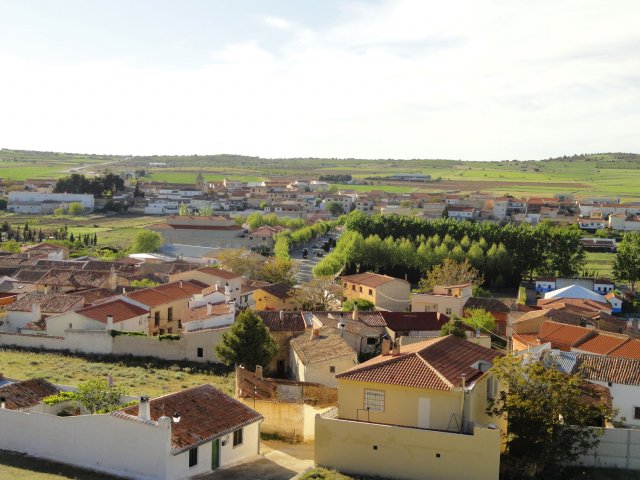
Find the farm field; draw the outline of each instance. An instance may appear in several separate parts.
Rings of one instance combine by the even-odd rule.
[[[115,383],[123,386],[129,395],[138,395],[145,394],[153,397],[162,395],[165,387],[167,392],[174,392],[206,383],[212,384],[227,394],[233,394],[234,386],[234,373],[221,365],[198,365],[181,366],[172,362],[150,361],[146,359],[115,359],[110,357],[91,359],[79,356],[5,349],[0,349],[0,368],[5,377],[22,380],[38,377],[42,377],[53,383],[73,386],[95,378],[103,378],[111,372]]]
[[[33,228],[52,229],[67,225],[69,234],[73,233],[76,238],[78,234],[97,234],[99,247],[104,246],[128,247],[140,229],[149,225],[163,222],[164,218],[160,216],[126,215],[105,215],[97,214],[85,216],[66,216],[58,217],[51,215],[31,215],[2,212],[0,216],[0,223],[7,222],[15,228],[22,228],[26,221]]]
[[[598,277],[610,278],[612,275],[612,267],[615,256],[615,253],[608,253],[586,252],[586,262],[583,269],[588,272],[593,272],[597,278]]]
[[[214,181],[226,178],[248,181],[257,181],[270,178],[315,179],[324,174],[347,174],[366,181],[376,181],[375,185],[356,186],[339,184],[338,187],[362,191],[381,189],[402,194],[413,190],[454,193],[463,193],[480,191],[518,196],[551,196],[557,193],[569,193],[578,198],[595,196],[619,198],[623,200],[640,200],[640,155],[621,153],[592,154],[543,160],[479,162],[455,160],[389,160],[300,158],[270,159],[237,155],[171,156],[136,157],[0,150],[0,177],[18,180],[29,178],[56,178],[77,170],[81,173],[98,172],[108,169],[116,173],[132,172],[142,169],[148,174],[140,180],[193,184],[198,173],[202,173],[206,180]],[[398,173],[417,173],[429,175],[436,181],[424,183],[394,182],[381,178]],[[150,163],[165,163],[164,167],[151,167]]]

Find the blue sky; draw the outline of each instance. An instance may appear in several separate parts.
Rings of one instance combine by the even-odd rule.
[[[239,153],[269,157],[313,156],[384,158],[459,158],[475,160],[527,159],[585,152],[640,151],[640,28],[640,2],[629,0],[594,1],[590,0],[464,0],[449,2],[425,0],[333,1],[329,0],[255,1],[64,1],[0,0],[0,147],[98,153],[144,154]]]

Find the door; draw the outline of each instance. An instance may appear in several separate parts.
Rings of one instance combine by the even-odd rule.
[[[219,439],[215,439],[212,443],[212,450],[211,469],[213,470],[217,469],[219,466]]]
[[[285,374],[285,361],[283,360],[278,360],[277,363],[277,373],[279,377],[283,377]]]
[[[429,428],[430,424],[430,399],[426,397],[419,397],[418,412],[418,428]]]

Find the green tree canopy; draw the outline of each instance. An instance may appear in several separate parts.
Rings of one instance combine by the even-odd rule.
[[[75,398],[91,413],[105,413],[121,407],[122,398],[126,393],[122,386],[116,385],[109,387],[107,379],[94,379],[78,386]]]
[[[349,311],[349,312],[354,310],[354,306],[357,305],[359,311],[374,311],[375,305],[371,301],[364,299],[356,299],[354,300],[347,300],[342,303],[342,310],[345,311]]]
[[[329,202],[326,206],[326,210],[330,212],[333,216],[337,216],[343,213],[344,213],[343,205],[341,203],[337,202]]]
[[[537,361],[524,362],[522,357],[506,356],[494,360],[494,366],[491,371],[504,387],[489,403],[487,414],[498,417],[503,416],[508,419],[508,431],[505,436],[506,446],[506,465],[522,477],[532,477],[547,478],[558,473],[564,466],[577,459],[598,444],[598,437],[605,431],[601,427],[612,414],[611,409],[602,402],[596,400],[594,390],[577,375],[567,375],[552,367],[548,367]]]
[[[484,332],[492,332],[495,328],[495,318],[487,311],[481,308],[471,308],[465,310],[464,313],[463,322],[476,330],[480,330]]]
[[[216,354],[225,365],[241,365],[254,372],[256,365],[267,366],[278,350],[278,345],[272,336],[260,317],[250,310],[245,310],[239,314],[229,330],[223,333],[222,340],[215,348]]]
[[[456,315],[452,315],[448,322],[444,324],[441,328],[440,332],[440,336],[446,336],[452,334],[460,338],[466,339],[466,331],[464,327],[464,324],[460,318]]]
[[[68,209],[68,213],[72,215],[79,215],[83,214],[85,209],[84,208],[83,204],[80,202],[72,202],[71,204],[70,202]]]
[[[465,259],[463,262],[458,262],[447,257],[442,264],[436,265],[430,271],[425,278],[421,279],[417,290],[422,293],[427,293],[433,291],[434,286],[439,285],[458,285],[468,283],[479,285],[483,283],[483,279],[478,270],[473,267],[469,261]]]
[[[617,280],[625,281],[629,282],[631,288],[634,289],[635,282],[640,281],[640,233],[636,232],[630,232],[625,234],[622,240],[618,246],[617,252],[613,264],[612,269],[614,276]]]
[[[145,253],[156,252],[162,244],[162,239],[161,235],[156,232],[144,229],[143,228],[136,236],[133,244],[130,250],[134,253]]]

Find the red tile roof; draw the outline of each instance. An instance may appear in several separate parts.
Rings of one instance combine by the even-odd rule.
[[[342,281],[354,284],[359,284],[369,286],[374,288],[379,286],[390,282],[395,281],[403,282],[409,284],[405,280],[385,275],[382,275],[374,273],[360,273],[341,277]]]
[[[640,359],[640,340],[632,339],[609,353],[609,356],[616,357],[621,357],[635,359]]]
[[[443,325],[449,321],[449,317],[439,312],[379,312],[384,320],[387,327],[394,331],[405,331],[409,330],[418,331],[439,331]]]
[[[13,383],[0,387],[0,396],[6,398],[6,408],[14,410],[29,408],[41,403],[42,399],[48,396],[59,393],[59,389],[49,382],[41,378],[36,378],[20,382]]]
[[[629,341],[629,337],[623,336],[617,336],[609,334],[597,333],[595,336],[582,343],[575,347],[580,350],[601,355],[606,355],[620,347],[624,344]]]
[[[640,384],[640,360],[578,353],[576,356],[576,365],[575,370],[581,373],[583,377],[589,380],[639,386]]]
[[[472,366],[479,361],[492,362],[495,357],[503,355],[498,352],[459,338],[449,335],[402,347],[399,355],[381,355],[336,376],[341,379],[375,383],[392,384],[420,388],[443,390],[449,390],[461,386],[461,377],[463,373],[468,384],[483,375],[482,371]]]
[[[551,342],[553,348],[558,348],[567,350],[571,347],[580,343],[594,335],[594,330],[583,327],[573,325],[569,325],[546,321],[542,326],[538,335],[541,343]]]
[[[277,311],[264,310],[262,311],[254,311],[254,313],[261,317],[264,323],[270,331],[304,331],[306,327],[302,312],[301,311],[297,312]]]
[[[54,294],[32,293],[28,293],[15,302],[4,306],[4,310],[12,311],[31,312],[33,304],[38,304],[42,314],[53,313],[62,313],[66,312],[79,303],[84,301],[83,297],[74,295]]]
[[[182,319],[181,319],[183,323],[208,318],[210,317],[223,315],[231,313],[231,307],[229,303],[220,302],[222,303],[211,304],[210,310],[207,304],[183,310]]]
[[[131,304],[121,299],[117,299],[110,301],[78,310],[76,313],[95,320],[105,323],[107,322],[107,316],[109,315],[113,316],[113,323],[121,322],[126,320],[144,315],[149,313],[149,310]]]
[[[243,427],[263,419],[262,415],[210,385],[203,385],[150,400],[151,419],[156,422],[163,414],[163,410],[167,416],[178,412],[181,418],[179,423],[173,423],[171,429],[172,453],[177,454]],[[112,413],[116,417],[133,420],[138,416],[138,406],[132,406]]]
[[[153,287],[147,288],[126,294],[128,297],[150,307],[154,307],[166,303],[173,302],[177,300],[189,298],[196,293],[202,293],[202,290],[209,286],[205,284],[194,280],[182,280]]]

